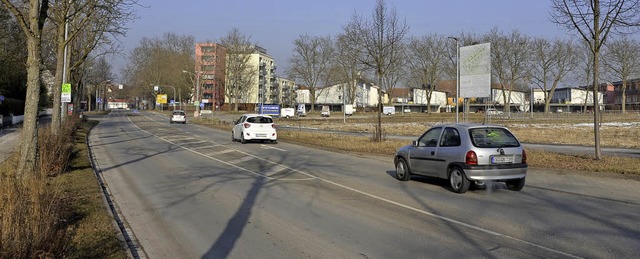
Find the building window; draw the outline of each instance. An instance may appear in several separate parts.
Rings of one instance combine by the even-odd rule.
[[[205,62],[214,62],[216,61],[216,57],[214,56],[202,56],[202,61]]]
[[[216,49],[212,46],[202,46],[201,49],[203,53],[214,52],[215,50]]]
[[[202,65],[201,67],[201,71],[212,71],[214,70],[214,66],[212,65]]]

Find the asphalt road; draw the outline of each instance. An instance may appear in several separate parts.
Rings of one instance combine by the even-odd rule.
[[[525,148],[529,149],[545,151],[558,153],[578,155],[595,155],[595,147],[572,145],[537,144],[529,143],[522,143]],[[640,149],[623,148],[601,147],[601,151],[603,155],[612,156],[617,156],[635,158],[640,158]],[[370,136],[372,133],[347,132],[341,131],[325,130],[309,128],[305,128],[282,126],[282,130],[299,130],[323,132],[341,134],[360,136]],[[416,140],[419,136],[388,135],[387,138],[398,139],[402,139],[407,140],[409,144],[412,140]]]
[[[405,183],[395,180],[392,158],[352,156],[284,143],[271,144],[231,142],[230,133],[190,124],[183,125],[169,124],[167,117],[151,114],[130,117],[113,114],[103,118],[90,135],[90,143],[99,175],[103,179],[130,236],[138,247],[135,253],[141,257],[160,258],[391,258],[478,257],[525,258],[640,258],[640,201],[640,183],[636,181],[585,176],[559,172],[530,169],[525,189],[520,192],[507,191],[501,184],[482,190],[472,190],[462,195],[451,193],[441,181],[421,177]]]

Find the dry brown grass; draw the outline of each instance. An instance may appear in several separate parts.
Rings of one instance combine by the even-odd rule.
[[[528,143],[551,144],[567,144],[589,146],[594,146],[593,125],[593,118],[588,114],[536,114],[533,120],[526,116],[517,118],[495,118],[490,122],[508,126],[522,142]],[[455,122],[455,116],[450,114],[413,114],[399,114],[392,116],[383,116],[382,120],[384,132],[389,135],[418,136],[432,126],[438,124]],[[343,123],[342,117],[322,118],[298,118],[286,120],[282,119],[277,120],[278,125],[296,127],[357,132],[374,132],[377,122],[377,117],[371,113],[366,116],[347,118],[347,123]],[[601,145],[609,147],[640,148],[640,127],[625,127],[611,126],[604,124],[601,128]],[[602,123],[621,122],[629,122],[636,123],[640,122],[640,115],[633,113],[628,114],[611,114],[603,115]],[[467,121],[481,124],[485,118],[477,114],[471,114]]]
[[[102,201],[99,187],[88,159],[85,138],[90,125],[85,123],[74,135],[76,122],[64,124],[69,128],[63,130],[66,136],[53,137],[48,130],[40,131],[40,146],[41,166],[43,170],[22,176],[15,175],[19,153],[13,156],[0,165],[0,228],[0,258],[66,257],[71,258],[126,258],[126,254],[121,247],[121,243],[116,237],[116,233]]]
[[[527,150],[529,167],[544,168],[593,172],[618,174],[640,176],[640,167],[638,167],[639,159],[619,157],[612,157],[606,156],[600,160],[595,160],[592,156],[582,155],[567,155],[550,152]],[[300,131],[279,131],[279,138],[282,140],[317,147],[328,149],[365,154],[388,156],[391,160],[396,151],[401,147],[410,143],[410,141],[402,140],[387,140],[381,143],[372,142],[369,137],[363,137],[347,136],[339,134],[334,134]]]

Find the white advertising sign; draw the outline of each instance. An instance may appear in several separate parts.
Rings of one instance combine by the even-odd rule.
[[[460,97],[463,98],[486,97],[490,97],[491,77],[491,60],[490,43],[485,43],[460,48]]]

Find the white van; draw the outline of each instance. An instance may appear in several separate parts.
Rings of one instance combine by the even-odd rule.
[[[306,109],[305,104],[298,104],[297,113],[298,116],[302,117],[306,116]]]
[[[295,115],[295,109],[293,108],[282,108],[281,110],[280,117],[283,118],[287,118],[294,117]]]
[[[383,109],[383,114],[391,116],[390,115],[396,114],[395,113],[395,107],[393,106],[384,106]]]

